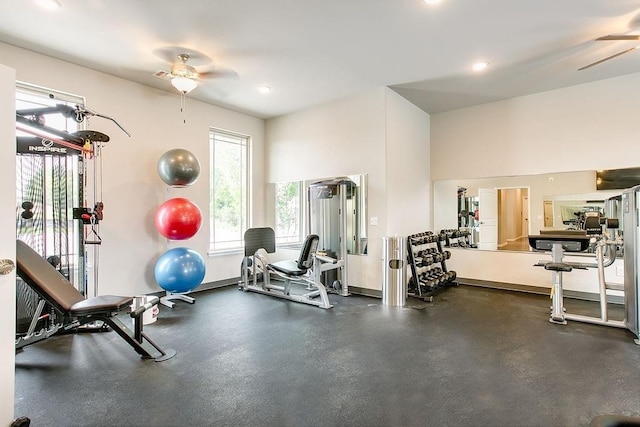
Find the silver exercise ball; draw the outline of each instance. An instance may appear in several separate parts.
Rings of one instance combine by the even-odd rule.
[[[200,164],[196,157],[190,151],[183,149],[173,149],[164,153],[160,158],[157,165],[158,174],[163,181],[168,185],[174,187],[185,187],[195,183],[199,176],[200,172]]]

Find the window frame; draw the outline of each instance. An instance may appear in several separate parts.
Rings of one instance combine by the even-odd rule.
[[[243,251],[244,245],[243,235],[246,230],[251,227],[252,221],[251,209],[252,203],[252,137],[248,135],[219,128],[214,127],[210,127],[209,132],[209,150],[210,166],[209,181],[209,204],[210,208],[209,217],[209,223],[210,227],[209,236],[209,246],[208,255],[215,255],[229,253],[235,253]],[[241,166],[243,162],[245,171],[241,179],[242,193],[240,198],[244,200],[244,206],[241,206],[240,233],[239,240],[216,241],[216,214],[215,195],[216,159],[215,152],[216,144],[220,142],[229,143],[239,145],[244,148],[244,154],[240,160]],[[237,140],[237,142],[225,141],[220,140],[215,136],[220,136],[224,138]]]

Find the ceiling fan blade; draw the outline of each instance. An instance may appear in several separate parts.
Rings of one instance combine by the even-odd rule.
[[[166,80],[170,80],[171,76],[172,75],[168,72],[163,70],[160,70],[152,74],[155,77],[160,78]]]
[[[154,50],[153,54],[164,61],[172,64],[179,60],[177,56],[185,54],[189,56],[189,64],[193,66],[199,66],[207,64],[211,62],[211,58],[201,52],[184,47],[176,46],[166,46]]]
[[[640,41],[640,35],[608,35],[606,36],[600,37],[595,40],[600,41],[605,41],[609,40],[618,41]]]
[[[200,72],[198,74],[200,79],[224,78],[239,78],[238,74],[234,70],[228,69],[219,69],[215,70]]]
[[[640,47],[633,47],[617,53],[600,60],[592,63],[583,67],[579,68],[578,71],[584,70],[609,60],[620,56],[630,52],[638,49]]]

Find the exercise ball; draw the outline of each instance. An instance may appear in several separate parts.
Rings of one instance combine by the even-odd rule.
[[[174,187],[183,187],[188,186],[196,182],[200,173],[200,164],[196,157],[190,151],[183,149],[173,149],[164,153],[160,158],[157,165],[158,174],[163,181],[168,185]]]
[[[155,225],[158,232],[167,239],[176,240],[182,240],[190,238],[196,234],[202,223],[202,215],[200,210],[196,204],[185,198],[173,198],[166,201],[156,209],[155,216]]]
[[[196,288],[203,281],[205,274],[205,264],[204,260],[200,254],[194,250],[183,247],[177,247],[169,250],[162,254],[157,261],[154,268],[154,276],[156,281],[160,287],[169,292],[176,293],[186,293]]]

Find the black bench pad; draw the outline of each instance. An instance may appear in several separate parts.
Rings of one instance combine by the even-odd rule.
[[[566,272],[571,272],[573,268],[571,265],[564,263],[559,263],[549,262],[551,263],[546,263],[544,266],[545,270],[557,271]]]
[[[78,303],[73,304],[69,312],[72,316],[82,316],[94,314],[101,314],[120,311],[131,305],[133,301],[133,297],[128,297],[109,295],[103,295],[76,302]]]
[[[300,276],[305,274],[307,270],[303,270],[298,268],[296,261],[290,260],[280,261],[272,263],[267,266],[272,269],[290,276]]]

